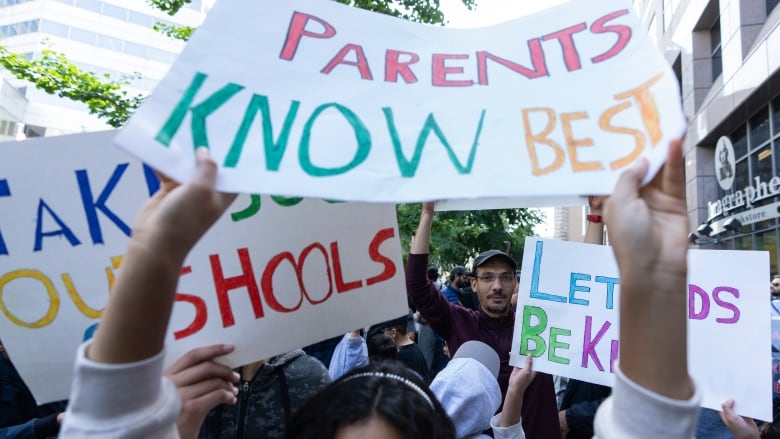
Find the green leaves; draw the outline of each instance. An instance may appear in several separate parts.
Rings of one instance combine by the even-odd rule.
[[[153,28],[156,31],[163,34],[170,38],[183,41],[188,41],[194,32],[196,28],[189,26],[181,26],[159,22],[156,22]]]
[[[0,45],[0,64],[16,77],[31,82],[40,90],[86,104],[90,113],[97,116],[113,127],[121,127],[144,99],[142,95],[131,96],[122,88],[140,76],[137,74],[113,80],[105,75],[101,77],[91,72],[83,72],[74,64],[68,61],[65,55],[46,49],[41,52],[41,56],[31,60],[20,54],[9,52],[6,47]]]
[[[445,18],[442,12],[439,10],[440,4],[439,0],[337,0],[341,3],[360,8],[417,22],[429,24],[444,24]],[[465,5],[470,9],[475,6],[477,0],[462,0]]]
[[[164,12],[171,16],[175,15],[185,4],[191,3],[191,0],[147,0],[149,5],[160,10]]]
[[[430,265],[434,265],[448,269],[456,265],[464,265],[479,252],[490,249],[505,250],[507,241],[510,246],[510,254],[519,264],[522,259],[525,236],[533,236],[533,227],[543,221],[540,212],[534,209],[499,209],[490,210],[437,212],[432,228]],[[397,205],[397,213],[402,249],[406,255],[419,220],[421,208],[420,204]]]

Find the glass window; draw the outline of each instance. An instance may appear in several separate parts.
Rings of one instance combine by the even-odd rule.
[[[737,162],[735,169],[735,176],[734,181],[731,192],[732,193],[737,190],[742,190],[750,184],[750,176],[748,166],[748,161],[749,160],[745,159]]]
[[[106,48],[110,50],[118,51],[122,51],[122,44],[123,40],[116,38],[114,38],[103,35],[97,34],[97,45]]]
[[[768,116],[768,108],[766,106],[751,118],[749,123],[750,129],[750,143],[751,149],[755,149],[768,140],[770,136],[770,128]]]
[[[767,182],[773,177],[772,158],[772,152],[771,145],[765,145],[764,147],[752,154],[750,158],[751,164],[751,175],[754,180],[756,176],[760,177],[762,181]]]
[[[101,0],[76,0],[76,6],[80,8],[86,9],[97,13],[101,13]]]
[[[40,28],[42,32],[57,36],[68,37],[69,26],[59,23],[46,20],[42,20]]]
[[[162,50],[154,48],[148,48],[148,58],[154,60],[159,61],[165,63],[171,63],[173,60],[173,55],[169,52]]]
[[[124,8],[111,4],[107,3],[103,3],[103,13],[104,15],[127,21],[128,16],[128,10]]]
[[[16,134],[17,125],[16,122],[12,121],[11,120],[8,124],[8,128],[6,134],[9,136],[15,136]]]
[[[780,0],[766,0],[766,11],[767,11],[766,15],[769,16],[769,15],[773,10],[780,2]]]
[[[130,10],[129,12],[128,21],[143,26],[150,27],[154,24],[154,20],[151,16],[134,11]]]
[[[756,245],[755,250],[760,251],[768,251],[770,254],[770,261],[771,273],[777,273],[778,268],[777,263],[777,244],[776,229],[756,233]]]
[[[138,56],[146,59],[147,47],[133,42],[125,41],[124,43],[124,47],[123,51],[128,54]]]
[[[95,32],[89,31],[82,29],[71,27],[70,32],[70,38],[76,41],[92,45],[95,45],[97,42],[97,35]]]
[[[780,94],[772,101],[772,119],[773,133],[775,136],[780,135]]]
[[[717,18],[710,29],[710,40],[712,68],[712,79],[713,83],[721,74],[722,70],[721,36],[720,23],[719,18]]]
[[[735,250],[753,250],[752,238],[751,234],[746,236],[742,236],[735,239]]]
[[[747,146],[746,127],[747,126],[743,125],[735,131],[729,136],[732,142],[735,155],[735,160],[737,160],[744,156],[747,152]]]

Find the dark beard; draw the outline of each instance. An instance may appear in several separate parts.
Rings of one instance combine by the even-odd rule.
[[[485,307],[486,310],[492,313],[498,314],[502,314],[506,313],[509,307],[508,303],[507,305],[501,306],[494,305]]]

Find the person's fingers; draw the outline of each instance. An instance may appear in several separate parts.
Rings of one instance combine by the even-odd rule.
[[[187,386],[207,379],[216,378],[224,380],[228,382],[236,382],[237,375],[230,367],[211,361],[205,361],[187,368],[169,376],[177,387]]]
[[[423,202],[422,205],[423,212],[433,213],[434,212],[434,208],[435,202],[431,201],[427,201],[429,202]]]
[[[682,149],[682,139],[675,139],[670,143],[669,148],[668,157],[661,174],[661,189],[664,193],[677,199],[685,199],[685,178],[684,159]]]
[[[212,378],[197,382],[187,386],[178,388],[182,401],[196,399],[206,394],[220,390],[225,390],[230,392],[234,395],[238,395],[238,389],[230,382],[220,378]]]
[[[732,398],[722,403],[722,410],[719,414],[724,423],[728,425],[733,425],[739,421],[739,417],[733,409],[735,402]]]
[[[209,361],[215,358],[231,353],[235,348],[235,346],[231,344],[216,344],[214,345],[209,345],[190,350],[171,365],[165,373],[165,375],[173,375],[194,365],[205,361]]]
[[[533,372],[533,356],[531,355],[527,355],[525,360],[525,364],[524,368],[529,370],[532,374]]]
[[[221,404],[226,404],[233,405],[237,401],[236,397],[232,392],[222,389],[205,394],[198,398],[184,401],[182,409],[182,413],[197,419],[207,414],[213,408]]]
[[[619,204],[627,202],[636,198],[638,194],[642,182],[648,171],[649,166],[648,162],[645,158],[641,158],[632,166],[621,174],[616,185],[613,193],[609,200],[609,204]]]
[[[216,184],[217,170],[218,168],[216,162],[211,157],[208,148],[202,146],[197,148],[195,152],[196,160],[196,170],[193,181],[199,184],[210,188],[214,188]]]

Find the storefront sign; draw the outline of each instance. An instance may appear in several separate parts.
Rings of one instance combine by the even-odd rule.
[[[731,193],[725,195],[717,201],[708,203],[708,217],[710,221],[723,215],[727,215],[730,211],[745,207],[750,208],[755,204],[765,199],[780,195],[780,176],[774,176],[768,181],[762,180],[761,176],[755,176],[751,184],[742,188],[737,188]],[[715,175],[721,189],[728,192],[733,188],[736,170],[734,148],[728,137],[724,136],[717,141],[715,156]],[[742,224],[750,224],[760,221],[780,216],[775,208],[767,209],[771,206],[762,206],[761,208],[741,213],[736,215]],[[719,222],[722,223],[729,219],[725,218]]]

